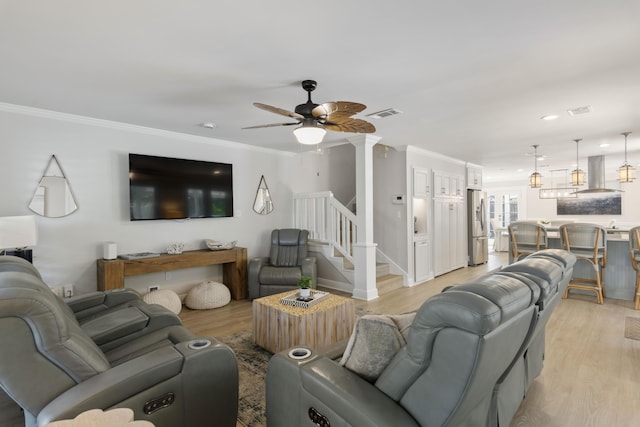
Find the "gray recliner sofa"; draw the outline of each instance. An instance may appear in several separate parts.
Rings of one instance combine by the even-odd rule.
[[[308,256],[308,231],[299,229],[277,229],[272,231],[271,236],[269,257],[255,258],[249,262],[248,271],[248,284],[249,298],[253,299],[278,293],[298,289],[298,282],[302,276],[311,277],[313,289],[317,286],[317,269],[315,257]]]
[[[78,414],[89,409],[132,408],[136,420],[149,420],[157,427],[217,425],[235,427],[238,407],[238,373],[235,355],[231,349],[214,338],[197,337],[181,325],[179,318],[161,307],[147,304],[126,291],[91,295],[74,299],[76,311],[49,290],[34,267],[11,257],[0,257],[0,335],[4,344],[0,347],[0,386],[23,409],[26,427],[41,426],[54,420],[74,418]],[[75,314],[80,312],[80,319],[92,319],[83,325]],[[103,332],[92,337],[89,332]],[[146,316],[146,323],[139,320]]]
[[[320,352],[309,349],[286,351],[274,355],[268,367],[266,383],[267,418],[269,427],[328,425],[387,426],[508,426],[532,379],[537,373],[544,351],[544,326],[558,298],[558,288],[569,275],[575,259],[560,252],[535,255],[510,267],[507,271],[497,271],[469,283],[453,286],[427,300],[416,313],[404,345],[395,355],[377,378],[369,381]],[[370,349],[372,358],[380,354],[380,346]]]

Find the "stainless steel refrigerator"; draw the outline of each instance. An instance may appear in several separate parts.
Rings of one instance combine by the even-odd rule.
[[[487,216],[486,192],[478,190],[473,190],[469,189],[467,192],[467,209],[468,239],[468,264],[471,266],[482,264],[488,262],[488,236],[489,230]]]

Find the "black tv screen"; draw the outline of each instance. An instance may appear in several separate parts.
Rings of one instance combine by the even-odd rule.
[[[145,220],[225,217],[233,217],[233,199],[232,168],[231,164],[143,155],[129,153],[130,210],[130,221]]]

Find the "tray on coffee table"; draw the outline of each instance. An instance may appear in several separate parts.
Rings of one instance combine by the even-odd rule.
[[[286,305],[303,308],[308,308],[321,301],[325,297],[330,294],[327,292],[312,290],[310,292],[310,300],[299,300],[301,297],[300,293],[298,292],[293,293],[281,298],[280,303]]]

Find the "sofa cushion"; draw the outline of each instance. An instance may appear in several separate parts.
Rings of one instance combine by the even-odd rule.
[[[400,315],[367,315],[360,317],[357,321],[342,358],[340,364],[370,382],[374,382],[393,358],[399,349],[406,345],[409,328],[415,317],[415,313]]]
[[[301,269],[298,267],[283,267],[265,266],[260,270],[259,277],[259,282],[263,285],[297,285],[301,277]]]
[[[502,269],[503,272],[528,273],[541,278],[550,283],[558,283],[563,278],[564,270],[557,261],[550,258],[538,257],[531,257],[531,256],[507,266]]]

